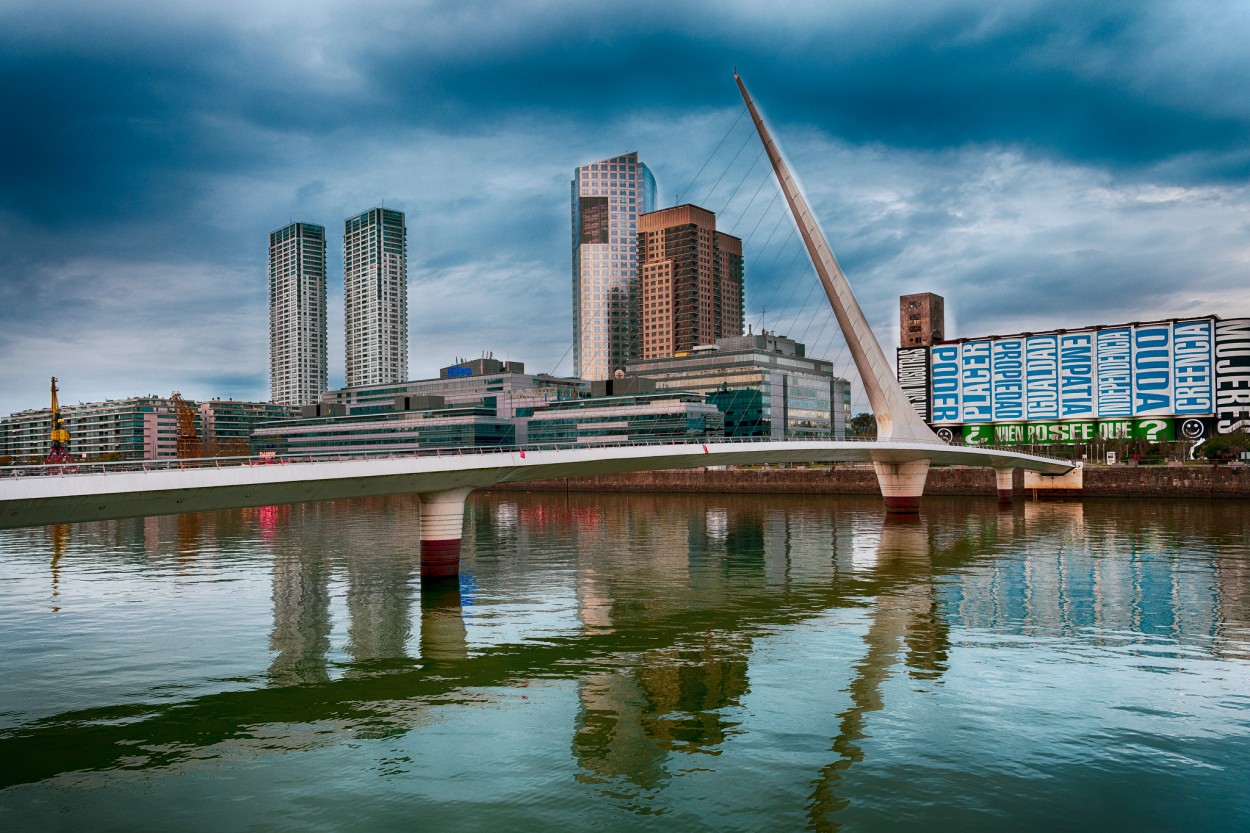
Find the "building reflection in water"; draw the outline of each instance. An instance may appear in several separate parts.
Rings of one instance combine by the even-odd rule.
[[[276,685],[319,682],[331,678],[329,662],[336,592],[341,592],[346,615],[345,677],[371,672],[376,662],[408,659],[414,635],[414,605],[420,610],[420,635],[415,646],[421,657],[443,659],[467,657],[466,636],[459,586],[422,590],[419,578],[419,518],[415,498],[398,497],[294,506],[295,515],[262,511],[257,514],[260,536],[271,544],[273,561],[273,625],[270,642],[274,655],[269,676]]]
[[[727,505],[701,506],[703,499],[647,498],[621,503],[625,518],[606,517],[604,532],[579,536],[579,616],[589,633],[639,633],[675,617],[688,617],[697,623],[678,637],[678,643],[647,651],[623,667],[582,675],[571,748],[582,770],[579,780],[610,785],[616,795],[624,782],[647,792],[663,787],[671,777],[670,764],[672,752],[715,754],[740,727],[730,716],[748,692],[748,654],[753,638],[738,631],[719,629],[717,611],[747,596],[763,594],[769,572],[784,576],[784,567],[769,568],[769,558],[786,560],[783,515],[766,516]],[[617,535],[630,535],[629,558],[604,558],[604,547]],[[707,629],[698,629],[697,610],[708,610]],[[662,592],[640,594],[638,581]]]
[[[360,552],[346,561],[347,582],[346,601],[349,621],[347,651],[356,664],[377,660],[406,657],[407,643],[412,634],[411,614],[414,594],[419,592],[419,556],[414,547],[406,551],[386,551],[379,557],[369,557]],[[419,540],[415,535],[409,540]]]
[[[987,514],[977,502],[934,502],[921,526],[935,551],[972,553],[970,567],[942,580],[937,602],[960,627],[1103,638],[1128,635],[1168,637],[1217,651],[1240,650],[1250,618],[1250,562],[1224,554],[1250,537],[1250,515],[1220,502],[1109,501],[1018,503],[1014,512]],[[881,559],[896,561],[902,527],[883,527],[880,516],[864,511],[838,513],[836,502],[715,497],[575,495],[544,494],[475,497],[466,526],[465,561],[473,568],[475,535],[484,535],[483,546],[506,550],[494,567],[510,571],[510,561],[525,562],[557,533],[571,536],[576,563],[570,564],[578,617],[586,631],[619,628],[644,608],[651,616],[695,606],[714,607],[737,594],[879,572]],[[226,541],[260,537],[272,550],[275,651],[311,658],[327,649],[332,581],[346,577],[349,655],[359,661],[404,656],[413,638],[419,583],[416,572],[419,517],[414,498],[398,497],[56,526],[6,532],[18,547],[46,554],[53,599],[63,604],[65,565],[86,552],[160,565],[190,564]],[[610,556],[628,542],[635,559],[626,566]]]
[[[1139,505],[1127,510],[1132,518],[1087,524],[1085,503],[1030,503],[994,519],[974,512],[941,519],[941,530],[934,530],[926,519],[887,518],[881,530],[873,577],[883,579],[871,609],[863,659],[856,663],[848,690],[852,705],[838,715],[838,732],[832,744],[833,759],[815,779],[808,807],[810,830],[839,830],[836,814],[850,803],[838,790],[845,773],[865,756],[860,742],[869,737],[868,716],[884,707],[882,689],[903,653],[911,678],[937,680],[948,667],[951,622],[965,629],[1088,640],[1145,642],[1162,638],[1184,650],[1194,646],[1220,655],[1231,645],[1244,650],[1246,615],[1244,584],[1235,589],[1224,575],[1245,559],[1220,558],[1220,546],[1198,539],[1198,552],[1182,518],[1151,516],[1151,507]],[[1222,639],[1220,629],[1233,627],[1240,638]],[[1227,611],[1233,598],[1241,602],[1240,610]]]
[[[466,524],[465,565],[486,564],[477,576],[503,604],[536,587],[571,589],[577,633],[569,636],[576,682],[579,702],[571,726],[571,751],[584,780],[651,791],[663,788],[674,771],[703,764],[724,750],[741,731],[754,640],[785,624],[785,599],[806,594],[827,607],[853,603],[867,612],[861,657],[847,671],[849,704],[832,719],[828,763],[812,776],[808,808],[811,827],[830,830],[846,804],[844,780],[863,752],[887,679],[905,673],[919,684],[939,684],[949,664],[952,628],[1119,643],[1158,640],[1212,654],[1245,656],[1250,628],[1250,564],[1243,555],[1250,519],[1226,505],[1202,502],[1024,503],[1001,513],[992,502],[931,500],[922,518],[900,523],[854,502],[721,496],[510,495],[474,497]],[[389,498],[10,531],[50,569],[53,610],[65,603],[64,571],[78,555],[107,552],[147,568],[193,562],[228,539],[264,544],[272,565],[271,685],[316,684],[332,678],[334,616],[342,614],[346,675],[385,660],[473,663],[464,613],[472,598],[458,587],[421,589],[419,577],[419,517],[415,498]]]
[[[1114,516],[1101,519],[1097,504],[1074,502],[1026,502],[1017,514],[1003,518],[1003,533],[1014,535],[1022,556],[995,560],[991,569],[968,571],[945,587],[943,600],[963,627],[1094,640],[1098,643],[1165,639],[1218,653],[1228,647],[1221,631],[1247,621],[1246,587],[1241,559],[1221,557],[1219,526],[1206,503],[1194,503],[1187,512],[1170,503],[1163,512],[1158,505],[1116,501]],[[1193,534],[1200,529],[1209,530],[1209,535]]]
[[[581,780],[604,783],[624,780],[648,791],[663,785],[670,776],[668,764],[672,752],[719,754],[719,747],[738,730],[739,723],[726,717],[726,711],[741,704],[741,698],[749,692],[747,655],[751,641],[743,636],[707,633],[703,645],[646,652],[634,668],[584,676],[579,685],[579,708],[573,735],[573,751],[583,771]]]
[[[299,529],[306,528],[303,523],[289,524],[290,507],[261,507],[256,513],[261,539],[273,543],[281,538],[285,545],[273,549],[272,580],[273,623],[269,643],[274,654],[269,669],[269,680],[276,685],[288,685],[318,683],[328,679],[327,654],[330,648],[331,618],[331,595],[329,586],[333,571],[332,554],[312,535],[299,535]],[[302,521],[315,510],[311,507],[296,507],[297,521]],[[293,547],[289,535],[297,538]]]

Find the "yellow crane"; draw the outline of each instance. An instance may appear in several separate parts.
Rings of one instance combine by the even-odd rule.
[[[70,437],[58,401],[57,377],[51,377],[51,429],[50,436],[51,446],[44,463],[51,464],[64,464],[72,461],[68,448]]]

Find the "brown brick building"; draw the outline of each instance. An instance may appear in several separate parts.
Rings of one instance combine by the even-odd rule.
[[[718,338],[741,335],[743,324],[743,264],[741,239],[715,230],[715,213],[689,203],[640,215],[638,219],[638,265],[641,284],[641,359],[662,358],[690,350],[697,345],[713,344]]]
[[[928,346],[945,340],[944,331],[944,297],[931,293],[918,293],[900,297],[900,348]]]

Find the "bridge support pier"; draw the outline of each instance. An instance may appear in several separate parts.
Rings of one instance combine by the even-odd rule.
[[[887,512],[892,513],[918,513],[930,463],[928,459],[903,462],[886,462],[874,461],[874,466]]]
[[[1000,504],[1009,505],[1013,502],[1014,493],[1013,492],[1014,468],[995,468],[995,473],[997,484],[997,496]]]
[[[469,486],[443,491],[419,494],[420,508],[420,540],[421,574],[423,579],[445,579],[458,577],[466,498],[472,490]]]

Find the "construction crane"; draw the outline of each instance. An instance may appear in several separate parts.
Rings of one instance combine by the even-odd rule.
[[[63,464],[73,462],[68,449],[69,435],[58,401],[57,377],[51,377],[51,428],[50,437],[51,445],[50,450],[45,459],[45,464]]]
[[[176,409],[178,420],[177,449],[177,457],[181,459],[199,458],[201,454],[201,445],[199,436],[196,426],[196,413],[177,391],[173,391],[170,398]]]

